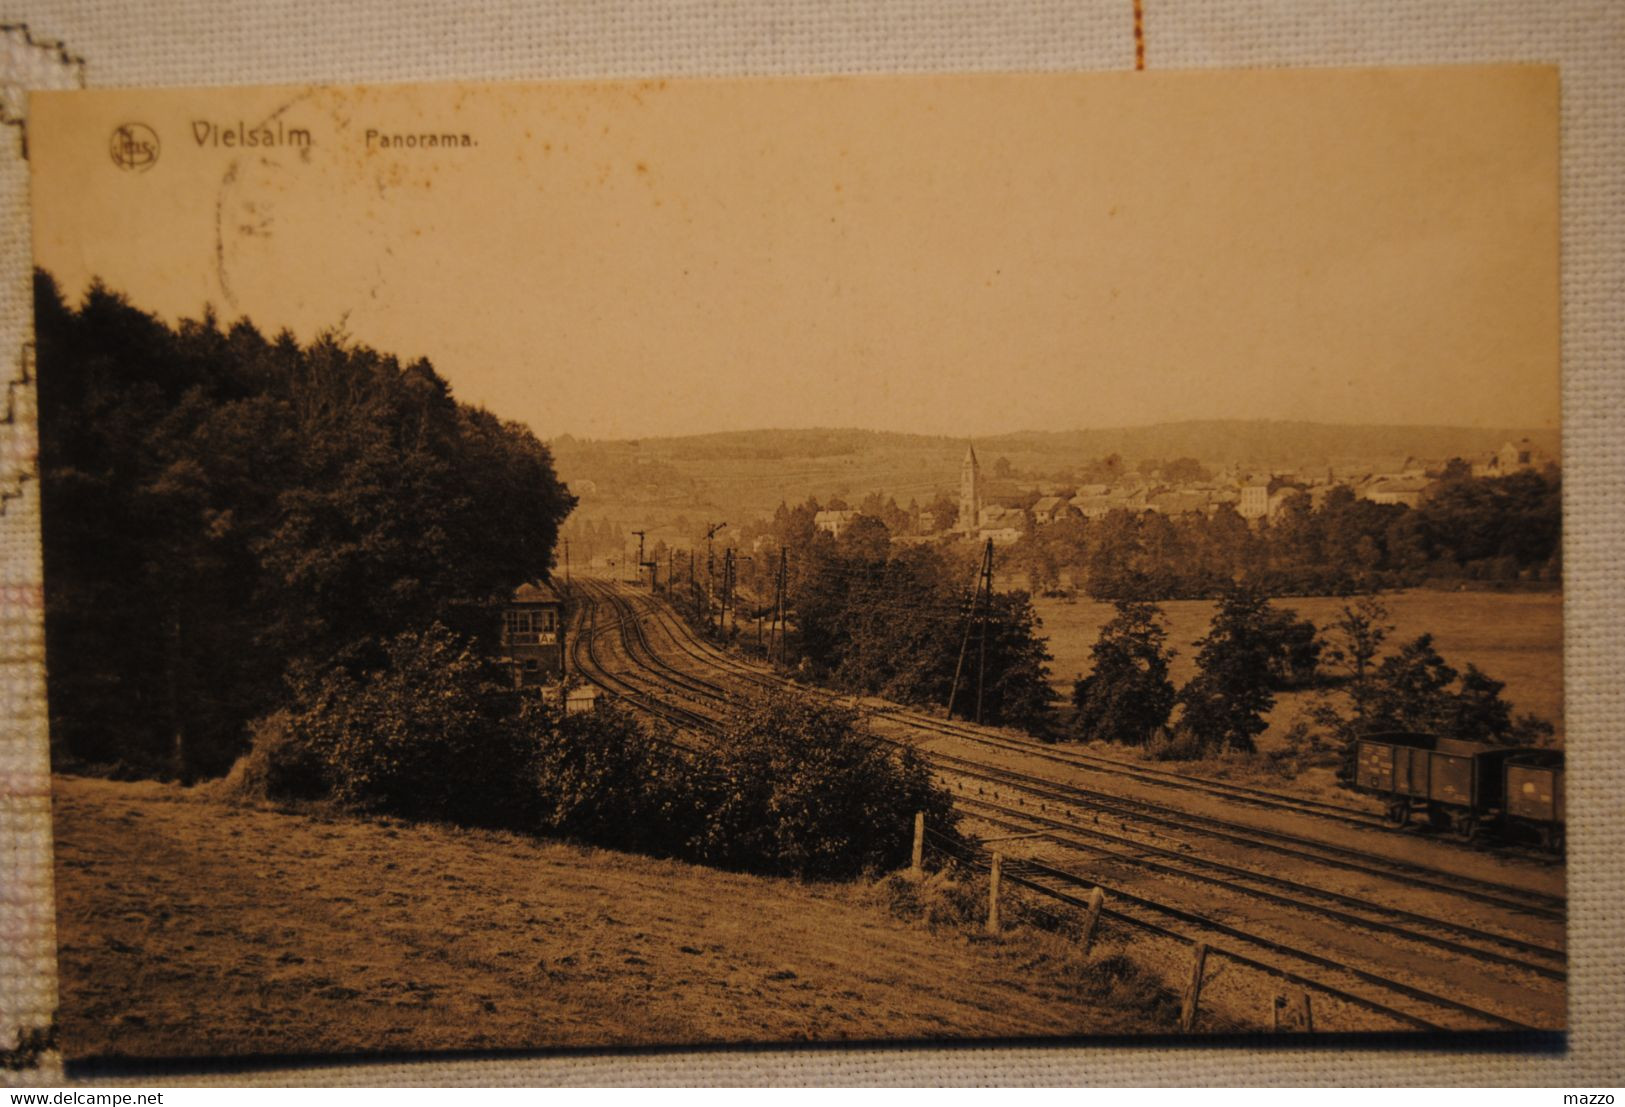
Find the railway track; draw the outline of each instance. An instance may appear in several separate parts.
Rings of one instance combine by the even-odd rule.
[[[1041,800],[1074,804],[1116,817],[1239,846],[1264,849],[1273,854],[1378,879],[1395,881],[1419,888],[1442,889],[1479,903],[1554,921],[1563,921],[1567,913],[1552,897],[1435,868],[1386,859],[1374,864],[1369,853],[1311,838],[1249,827],[1163,805],[1123,799],[1100,791],[1052,782],[1047,778],[948,755],[933,754],[934,762],[972,773],[977,779],[1016,788]]]
[[[899,708],[880,711],[881,716],[901,720],[914,727],[1076,768],[1119,775],[1142,782],[1183,791],[1204,793],[1235,802],[1331,820],[1347,825],[1393,830],[1381,816],[1361,808],[1335,804],[1197,776],[1191,776],[1082,752],[1038,749],[1030,742],[977,731],[915,711]]]
[[[1314,912],[1317,916],[1480,960],[1490,961],[1552,980],[1566,980],[1566,955],[1561,949],[1400,908],[1395,908],[1279,876],[1259,873],[1220,861],[1192,857],[1177,850],[1147,846],[1122,836],[1082,827],[1072,823],[981,800],[960,799],[958,803],[970,813],[1006,828],[1027,831],[1039,826],[1040,832],[1026,837],[1082,850],[1094,857],[1128,867],[1240,893],[1263,902]],[[1010,819],[1022,821],[1017,829]]]
[[[1372,852],[1300,834],[1192,812],[1170,804],[1111,793],[921,747],[936,762],[983,780],[985,784],[1025,789],[1043,800],[1075,803],[1112,816],[1241,846],[1266,849],[1284,858],[1328,866],[1382,880],[1396,880],[1416,888],[1443,889],[1479,903],[1553,921],[1566,920],[1566,898],[1384,855],[1380,864],[1372,864]],[[646,610],[667,633],[668,640],[694,661],[764,688],[781,688],[791,684],[799,690],[843,702],[853,702],[850,697],[802,686],[766,669],[746,663],[696,638],[663,606],[649,603]],[[908,709],[882,709],[869,717],[893,720],[910,729],[933,734],[946,732],[973,745],[1048,761],[1068,763],[1031,743],[984,739],[968,727],[952,725]],[[611,590],[603,594],[629,622],[640,623],[628,598]],[[734,693],[716,682],[686,674],[694,684],[724,698]],[[1386,836],[1400,833],[1379,819],[1361,826],[1361,830]],[[649,649],[646,633],[639,629],[645,649]],[[1210,795],[1212,789],[1192,789]]]
[[[932,751],[924,751],[944,782],[958,783],[956,798],[964,814],[1001,830],[1019,830],[1028,841],[1131,873],[1137,879],[1223,889],[1226,895],[1373,934],[1469,969],[1492,965],[1507,974],[1561,982],[1567,977],[1563,950],[1455,920],[1447,920],[1186,852],[1098,829],[1080,817],[1086,810],[1098,817],[1103,801],[1120,803],[1110,810],[1131,818],[1171,821],[1177,812],[1151,804],[1149,810],[1089,790]],[[1212,948],[1241,966],[1296,982],[1409,1027],[1446,1026],[1524,1030],[1532,1027],[1504,1012],[1418,987],[1379,972],[1344,963],[1302,943],[1253,933],[1198,911],[1115,886],[1110,891],[1126,924],[1189,942],[1217,935],[1231,944]],[[585,650],[594,682],[642,707],[671,695],[720,710],[737,694],[726,685],[674,665],[654,647],[635,605],[613,586],[594,583],[584,588],[592,614],[583,613],[575,651]],[[1518,889],[1435,870],[1397,874],[1332,853],[1304,859],[1389,880],[1406,881],[1520,912],[1562,919],[1561,902],[1552,897],[1512,896]],[[758,686],[779,687],[793,683],[696,641],[659,605],[644,604],[669,641],[696,662]],[[1052,897],[1071,902],[1064,888],[1092,886],[1100,881],[1039,859],[1023,858],[1030,871],[1021,881]],[[599,634],[616,628],[627,663],[642,670],[654,692],[639,688],[605,668],[595,650]],[[715,715],[688,707],[672,710],[654,712],[692,730],[714,731]],[[967,794],[966,780],[1018,791],[1022,807]],[[903,710],[874,714],[927,731],[940,721]],[[1209,837],[1257,846],[1262,843],[1225,830],[1223,820],[1207,819]],[[1075,815],[1065,820],[1048,812],[1049,803]],[[596,613],[601,603],[615,614],[601,624]],[[1440,888],[1439,877],[1456,878],[1462,887]],[[1042,807],[1039,813],[1026,807],[1029,797]]]
[[[1111,897],[1112,906],[1101,911],[1132,927],[1187,943],[1199,940],[1178,926],[1195,927],[1213,956],[1293,984],[1418,1030],[1461,1029],[1443,1020],[1467,1018],[1474,1029],[1531,1031],[1535,1028],[1519,1020],[1373,972],[1245,930],[1189,910],[1170,905],[1043,862],[1028,859],[1011,879],[1015,883],[1082,908],[1086,902],[1067,893],[1100,887]],[[1369,989],[1375,987],[1382,998],[1374,998]]]
[[[611,671],[603,662],[598,653],[598,636],[606,630],[618,629],[623,623],[619,615],[612,621],[601,624],[598,618],[599,605],[593,601],[577,612],[570,648],[572,669],[597,688],[629,703],[637,708],[682,728],[706,730],[715,724],[711,718],[691,709],[676,705],[639,687],[623,676]],[[673,743],[685,749],[682,743]]]

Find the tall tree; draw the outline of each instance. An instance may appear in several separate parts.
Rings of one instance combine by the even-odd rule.
[[[453,400],[449,387],[427,362],[406,363],[329,334],[304,347],[285,333],[269,341],[245,320],[224,330],[211,314],[169,327],[98,284],[74,310],[46,274],[37,276],[36,296],[50,706],[58,752],[66,758],[185,776],[223,771],[244,745],[247,722],[281,704],[288,674],[341,665],[358,672],[382,664],[391,638],[435,623],[487,635],[494,629],[491,602],[525,579],[548,574],[560,524],[575,502],[554,474],[550,452],[529,431]]]
[[[1115,605],[1115,616],[1103,626],[1091,652],[1094,666],[1089,676],[1073,684],[1074,731],[1081,740],[1143,745],[1167,723],[1175,701],[1175,689],[1169,678],[1169,666],[1174,654],[1165,647],[1167,632],[1160,607],[1140,600],[1118,600]]]
[[[1277,639],[1270,633],[1271,612],[1267,594],[1254,586],[1244,584],[1233,587],[1221,597],[1207,635],[1196,642],[1198,673],[1178,694],[1183,710],[1181,724],[1202,748],[1253,751],[1256,737],[1267,728],[1266,715],[1275,703],[1271,685],[1271,665],[1278,652]]]
[[[1197,459],[1189,457],[1180,457],[1162,467],[1162,475],[1168,482],[1176,484],[1188,484],[1211,480],[1211,474]]]
[[[1501,698],[1504,682],[1493,679],[1470,663],[1465,672],[1458,672],[1438,653],[1431,635],[1425,634],[1403,645],[1397,653],[1383,659],[1375,671],[1369,719],[1373,730],[1399,730],[1425,732],[1468,741],[1521,745],[1535,744],[1549,737],[1554,729],[1551,724],[1533,715],[1513,716],[1513,705]]]
[[[1375,667],[1383,644],[1392,630],[1387,609],[1375,595],[1365,595],[1343,605],[1337,618],[1330,623],[1323,658],[1328,667],[1343,678],[1343,686],[1339,691],[1319,695],[1309,711],[1309,718],[1331,737],[1333,746],[1339,753],[1338,776],[1345,781],[1352,781],[1355,770],[1356,744],[1360,736],[1370,732],[1378,711]],[[1346,711],[1339,700],[1346,701]]]

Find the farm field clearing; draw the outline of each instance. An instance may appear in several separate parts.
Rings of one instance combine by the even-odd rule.
[[[62,1042],[69,1059],[332,1053],[818,1040],[923,1039],[1141,1033],[1159,1030],[1146,1014],[1105,1006],[1082,995],[1040,936],[1005,943],[928,930],[895,918],[871,887],[771,880],[498,832],[237,806],[175,785],[58,777],[54,789]]]

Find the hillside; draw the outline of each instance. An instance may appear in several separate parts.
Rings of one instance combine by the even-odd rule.
[[[874,888],[767,880],[493,832],[238,807],[177,786],[58,777],[55,792],[62,1042],[68,1058],[337,1053],[400,1049],[489,1049],[690,1043],[1037,1036],[1141,1032],[1157,1030],[1146,1013],[1118,1010],[1085,997],[1056,937],[990,941],[958,931],[934,933],[893,917]]]
[[[1116,428],[1100,428],[1053,432],[1030,431],[975,437],[979,449],[991,454],[1069,458],[1074,461],[1116,452],[1129,459],[1192,456],[1214,465],[1308,465],[1341,459],[1382,458],[1390,455],[1447,458],[1492,450],[1510,438],[1530,437],[1555,455],[1558,432],[1512,428],[1475,428],[1444,426],[1350,425],[1297,421],[1199,420]],[[862,455],[871,451],[936,452],[945,449],[962,452],[966,439],[868,430],[819,428],[815,429],[769,429],[638,440],[643,451],[675,460],[769,460]]]
[[[611,519],[627,527],[669,528],[691,537],[700,521],[726,520],[737,525],[769,512],[779,503],[840,496],[854,503],[873,492],[923,504],[942,492],[956,494],[966,439],[850,429],[768,429],[666,438],[594,441],[563,436],[550,442],[561,478],[581,497],[576,519]],[[992,476],[1004,460],[1011,476],[1064,481],[1085,471],[1092,461],[1116,453],[1132,467],[1140,461],[1193,457],[1216,471],[1235,467],[1251,472],[1324,470],[1378,472],[1395,470],[1411,457],[1440,463],[1452,457],[1477,458],[1512,440],[1528,437],[1554,458],[1560,453],[1558,431],[1415,426],[1364,426],[1315,423],[1213,420],[1125,428],[1007,434],[973,439],[986,475]]]

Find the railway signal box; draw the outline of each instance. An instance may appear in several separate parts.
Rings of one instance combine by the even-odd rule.
[[[501,643],[504,661],[511,667],[516,688],[555,686],[564,679],[564,623],[565,615],[563,598],[546,582],[528,582],[516,588],[503,612]]]

